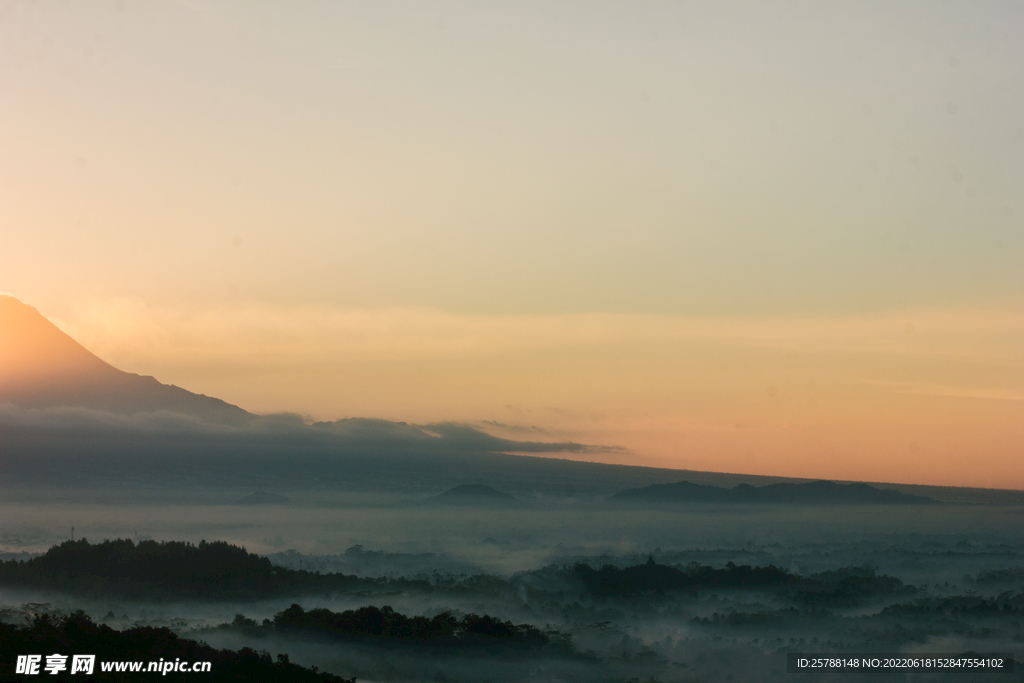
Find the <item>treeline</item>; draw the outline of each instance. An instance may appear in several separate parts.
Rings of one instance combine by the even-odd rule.
[[[255,621],[238,614],[233,624],[220,627],[246,631],[253,635],[264,634],[271,630],[315,634],[348,641],[368,642],[377,645],[428,645],[433,647],[480,651],[557,649],[563,651],[571,650],[571,636],[557,631],[543,631],[529,624],[516,624],[487,615],[467,614],[458,619],[447,611],[431,618],[423,616],[406,616],[387,606],[382,607],[370,606],[339,612],[318,608],[307,611],[298,604],[294,604],[258,626]]]
[[[685,571],[672,566],[656,564],[652,557],[646,564],[623,568],[607,565],[596,570],[584,563],[578,563],[572,567],[572,572],[583,584],[586,591],[593,594],[606,596],[663,591],[714,588],[761,588],[781,585],[797,578],[785,571],[774,566],[762,567],[738,566],[731,562],[723,569],[715,569],[708,566],[692,565]]]
[[[1024,587],[1024,567],[1016,567],[988,571],[979,573],[971,582],[980,587],[1003,586],[1013,586],[1019,589]]]
[[[780,646],[788,636],[790,646],[804,652],[847,652],[896,651],[908,644],[922,645],[939,640],[962,642],[972,640],[988,642],[992,652],[1014,642],[1021,642],[1020,618],[1024,612],[1024,593],[990,598],[968,595],[919,598],[910,602],[890,605],[876,612],[842,616],[822,607],[784,608],[773,610],[759,609],[748,612],[741,608],[691,618],[690,626],[713,632],[729,631],[735,636],[738,631],[779,636]],[[803,639],[809,632],[815,636],[806,644]]]
[[[804,605],[838,608],[859,606],[867,602],[878,599],[912,595],[919,590],[914,586],[905,584],[898,578],[886,575],[873,575],[868,576],[849,576],[833,581],[814,578],[802,578],[795,586],[795,598]]]
[[[89,680],[104,681],[124,681],[139,680],[140,673],[103,671],[102,662],[142,662],[145,672],[149,662],[211,662],[210,671],[202,673],[170,671],[158,674],[149,673],[147,680],[200,680],[211,683],[246,681],[287,681],[297,683],[355,683],[355,678],[347,679],[291,663],[286,655],[279,655],[275,661],[268,652],[243,648],[239,651],[219,650],[202,643],[180,637],[167,628],[137,627],[123,631],[116,631],[105,625],[95,623],[83,612],[79,611],[67,616],[38,615],[29,625],[0,624],[0,680],[17,680],[16,669],[18,656],[35,654],[42,655],[39,673],[46,678],[52,678],[43,668],[49,655],[58,654],[66,656],[64,676],[70,674],[72,655],[87,654],[96,656],[92,674],[85,677]]]
[[[403,579],[369,578],[289,569],[272,565],[268,559],[221,541],[199,543],[142,541],[137,544],[127,538],[94,544],[83,538],[77,541],[65,541],[38,558],[0,562],[0,585],[51,589],[73,593],[150,599],[195,598],[218,599],[254,599],[277,595],[316,592],[385,589],[408,589],[431,590],[429,582]]]
[[[883,609],[881,614],[908,615],[934,615],[939,614],[961,616],[975,615],[988,616],[998,613],[1017,617],[1024,612],[1024,592],[1016,595],[1006,594],[993,598],[986,598],[973,595],[952,596],[923,598],[910,603],[893,605]]]
[[[624,596],[679,591],[771,589],[807,605],[823,607],[853,607],[873,598],[912,594],[917,591],[916,587],[903,584],[899,579],[885,575],[878,576],[870,569],[856,568],[807,577],[792,574],[776,566],[756,567],[728,562],[725,568],[719,569],[694,563],[683,568],[657,564],[652,557],[645,564],[622,568],[610,565],[595,569],[584,563],[577,563],[568,571],[583,584],[585,591],[596,596]]]

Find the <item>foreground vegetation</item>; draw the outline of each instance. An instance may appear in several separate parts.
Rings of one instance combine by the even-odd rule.
[[[200,642],[180,637],[167,628],[137,627],[119,632],[105,625],[94,623],[84,612],[79,611],[66,616],[38,615],[27,625],[0,624],[0,680],[14,680],[17,656],[31,654],[50,655],[54,653],[68,655],[89,653],[97,658],[90,680],[105,681],[145,680],[145,674],[103,671],[100,663],[135,661],[147,664],[156,661],[211,662],[210,671],[199,674],[169,671],[158,675],[160,680],[201,680],[211,683],[246,681],[288,681],[296,683],[355,683],[355,679],[346,679],[291,663],[286,655],[279,655],[275,661],[268,652],[245,648],[235,651],[214,648]]]

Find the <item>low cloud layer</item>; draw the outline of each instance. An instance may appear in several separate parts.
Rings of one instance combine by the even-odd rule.
[[[0,427],[6,432],[31,440],[33,435],[49,439],[86,437],[115,439],[123,437],[151,437],[192,440],[205,438],[228,439],[291,438],[298,444],[313,442],[344,450],[353,448],[372,451],[403,451],[509,453],[589,453],[627,452],[622,447],[584,444],[569,441],[557,442],[521,441],[502,438],[487,433],[472,425],[453,422],[416,425],[379,419],[355,418],[309,424],[299,415],[286,413],[254,417],[247,426],[231,426],[206,422],[193,417],[165,411],[125,415],[73,407],[31,409],[5,404],[0,406]]]

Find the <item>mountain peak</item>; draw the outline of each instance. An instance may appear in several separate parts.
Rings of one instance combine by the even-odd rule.
[[[180,388],[162,384],[153,378],[121,371],[96,356],[58,328],[34,308],[9,295],[0,295],[0,402],[34,408],[70,406],[123,414],[164,411],[187,415],[208,422],[231,424],[243,424],[253,417],[245,411],[218,399],[192,393]]]
[[[0,295],[0,392],[8,393],[12,390],[28,392],[56,382],[75,381],[93,375],[116,370],[76,342],[47,319],[34,308],[9,295]]]

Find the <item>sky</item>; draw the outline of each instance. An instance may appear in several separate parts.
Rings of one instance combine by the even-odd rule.
[[[107,362],[263,413],[289,411],[317,420],[368,416],[417,423],[466,421],[500,436],[620,446],[588,459],[691,469],[836,479],[1024,488],[1024,4],[1017,2],[492,2],[488,3],[50,2],[0,2],[0,288],[33,306]]]

